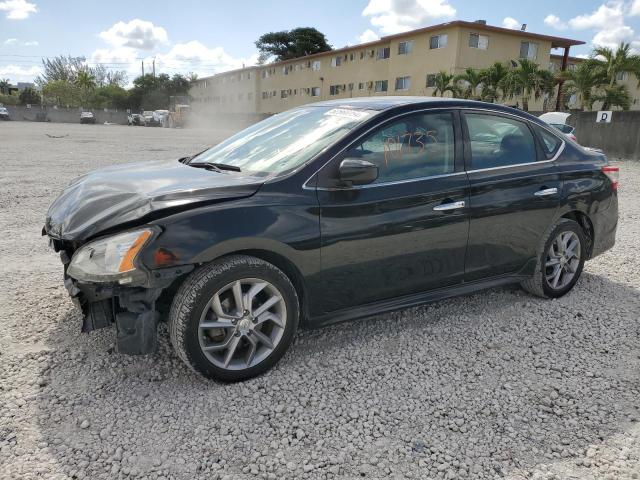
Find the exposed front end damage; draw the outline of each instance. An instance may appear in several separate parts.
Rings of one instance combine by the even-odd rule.
[[[184,265],[179,267],[158,269],[151,272],[145,284],[134,286],[115,283],[97,283],[81,282],[69,276],[67,272],[73,251],[73,247],[59,240],[51,239],[51,246],[59,252],[64,268],[64,284],[74,304],[83,314],[82,332],[87,333],[97,329],[110,327],[115,324],[117,333],[117,350],[121,353],[133,355],[142,355],[155,352],[157,348],[157,327],[160,320],[160,314],[157,308],[157,303],[163,291],[171,286],[175,280],[193,270],[194,265]]]

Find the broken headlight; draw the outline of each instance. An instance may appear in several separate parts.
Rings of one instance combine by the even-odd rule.
[[[67,271],[68,275],[77,280],[92,282],[115,282],[126,284],[143,281],[147,275],[136,267],[136,259],[138,254],[154,234],[154,229],[147,228],[128,232],[107,237],[93,241],[83,246],[74,254]]]

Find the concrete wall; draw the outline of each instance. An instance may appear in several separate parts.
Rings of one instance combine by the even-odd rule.
[[[581,112],[572,114],[568,119],[568,123],[576,127],[576,136],[579,143],[585,146],[600,148],[611,158],[640,159],[640,111],[614,111],[611,123],[595,123],[597,112]]]
[[[11,120],[24,121],[43,121],[38,119],[46,115],[46,121],[61,123],[80,123],[80,110],[77,108],[58,108],[34,106],[30,109],[25,106],[6,106],[10,114]],[[127,124],[127,115],[126,111],[114,111],[104,112],[104,110],[92,110],[96,118],[96,123],[100,123],[109,122],[119,124]]]

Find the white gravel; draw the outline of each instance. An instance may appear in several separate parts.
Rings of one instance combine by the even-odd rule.
[[[128,357],[113,353],[114,331],[105,330],[81,335],[79,318],[61,283],[61,264],[40,234],[47,205],[72,177],[98,167],[134,160],[173,158],[196,152],[215,140],[215,133],[203,131],[9,122],[0,124],[0,329],[0,479],[147,478],[201,479],[388,478],[630,479],[640,477],[640,212],[640,163],[621,162],[621,223],[615,249],[589,263],[574,292],[557,301],[547,301],[529,296],[515,286],[319,330],[300,332],[293,347],[275,369],[259,378],[241,384],[223,385],[204,381],[176,359],[163,330],[158,354],[144,357]],[[54,139],[44,134],[69,136]]]

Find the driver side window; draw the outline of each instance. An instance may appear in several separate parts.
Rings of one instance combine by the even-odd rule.
[[[373,183],[382,183],[427,177],[454,172],[454,131],[452,114],[439,112],[409,115],[378,129],[350,148],[342,158],[356,158],[370,162],[378,166],[378,179]]]

